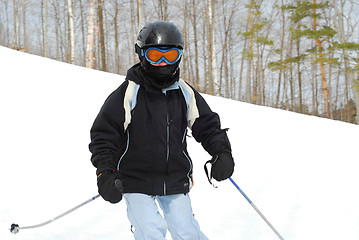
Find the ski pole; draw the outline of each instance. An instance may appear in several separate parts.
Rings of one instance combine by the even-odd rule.
[[[259,210],[255,205],[248,197],[240,188],[234,181],[231,177],[229,179],[233,184],[239,191],[243,196],[250,204],[255,210],[262,218],[274,232],[279,238],[279,239],[284,240],[284,239],[279,233],[273,226]]]
[[[10,230],[11,233],[16,234],[18,233],[20,229],[29,229],[41,227],[50,223],[68,214],[85,205],[99,197],[101,195],[97,195],[93,197],[78,205],[59,215],[49,220],[39,224],[30,226],[21,227],[20,228],[18,224],[12,224]]]

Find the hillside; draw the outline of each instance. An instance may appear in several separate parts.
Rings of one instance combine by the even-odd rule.
[[[65,217],[41,228],[22,230],[15,236],[8,229],[13,222],[23,226],[34,225],[50,219],[97,194],[95,170],[91,164],[88,148],[90,127],[105,99],[123,81],[124,77],[58,62],[0,47],[1,78],[0,83],[0,132],[1,166],[0,182],[2,191],[0,203],[0,239],[29,239],[33,240],[78,239],[109,239],[132,239],[124,202],[112,206],[100,198]],[[229,133],[236,165],[233,178],[285,239],[299,240],[322,239],[348,240],[359,239],[359,193],[356,186],[359,181],[358,166],[358,146],[359,126],[235,101],[222,98],[204,95],[212,109],[220,114],[223,128],[230,128]],[[194,212],[203,231],[211,239],[273,240],[277,237],[229,181],[219,182],[217,190],[208,184],[202,166],[210,157],[193,138],[188,138],[189,152],[194,162],[194,174],[195,184],[191,192]]]

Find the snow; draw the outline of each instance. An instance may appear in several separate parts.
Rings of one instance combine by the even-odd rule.
[[[23,227],[44,222],[64,212],[97,194],[95,169],[91,164],[88,148],[90,127],[105,99],[123,81],[125,77],[66,64],[0,47],[1,78],[0,83],[0,140],[1,168],[0,181],[2,193],[0,199],[0,240],[12,239],[50,240],[59,239],[133,239],[126,213],[125,202],[113,205],[99,198],[64,217],[43,227],[32,229],[24,229],[14,236],[9,230],[11,224],[16,223]],[[358,146],[359,126],[265,107],[204,95],[212,109],[220,114],[223,128],[230,128],[228,133],[231,141],[236,167],[233,178],[241,188],[284,238],[293,240],[330,239],[352,240],[359,238]],[[211,239],[269,240],[278,238],[229,180],[217,183],[218,188],[213,188],[206,179],[202,165],[211,158],[193,138],[188,138],[189,153],[194,161],[194,172],[195,184],[190,193],[195,215],[204,233]]]

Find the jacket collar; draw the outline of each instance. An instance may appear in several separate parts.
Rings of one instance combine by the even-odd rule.
[[[151,76],[148,75],[141,65],[141,63],[138,63],[133,66],[127,71],[126,80],[130,80],[142,86],[147,90],[153,92],[157,92],[161,91],[164,93],[169,90],[174,89],[178,89],[179,73],[179,69],[173,77],[169,84],[163,86],[159,86],[154,84],[155,81],[153,80]]]

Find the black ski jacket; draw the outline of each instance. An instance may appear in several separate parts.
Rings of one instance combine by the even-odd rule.
[[[212,156],[218,153],[232,151],[225,131],[220,129],[220,120],[217,114],[211,110],[201,95],[187,83],[180,79],[166,89],[161,90],[153,88],[141,71],[141,66],[137,63],[128,71],[126,79],[107,99],[101,109],[91,129],[91,142],[89,147],[92,154],[91,161],[96,168],[101,163],[107,163],[117,166],[124,188],[124,193],[142,193],[152,195],[169,195],[189,192],[192,182],[192,161],[187,151],[186,137],[188,128],[192,129],[192,134],[196,141],[200,142],[206,151]]]

